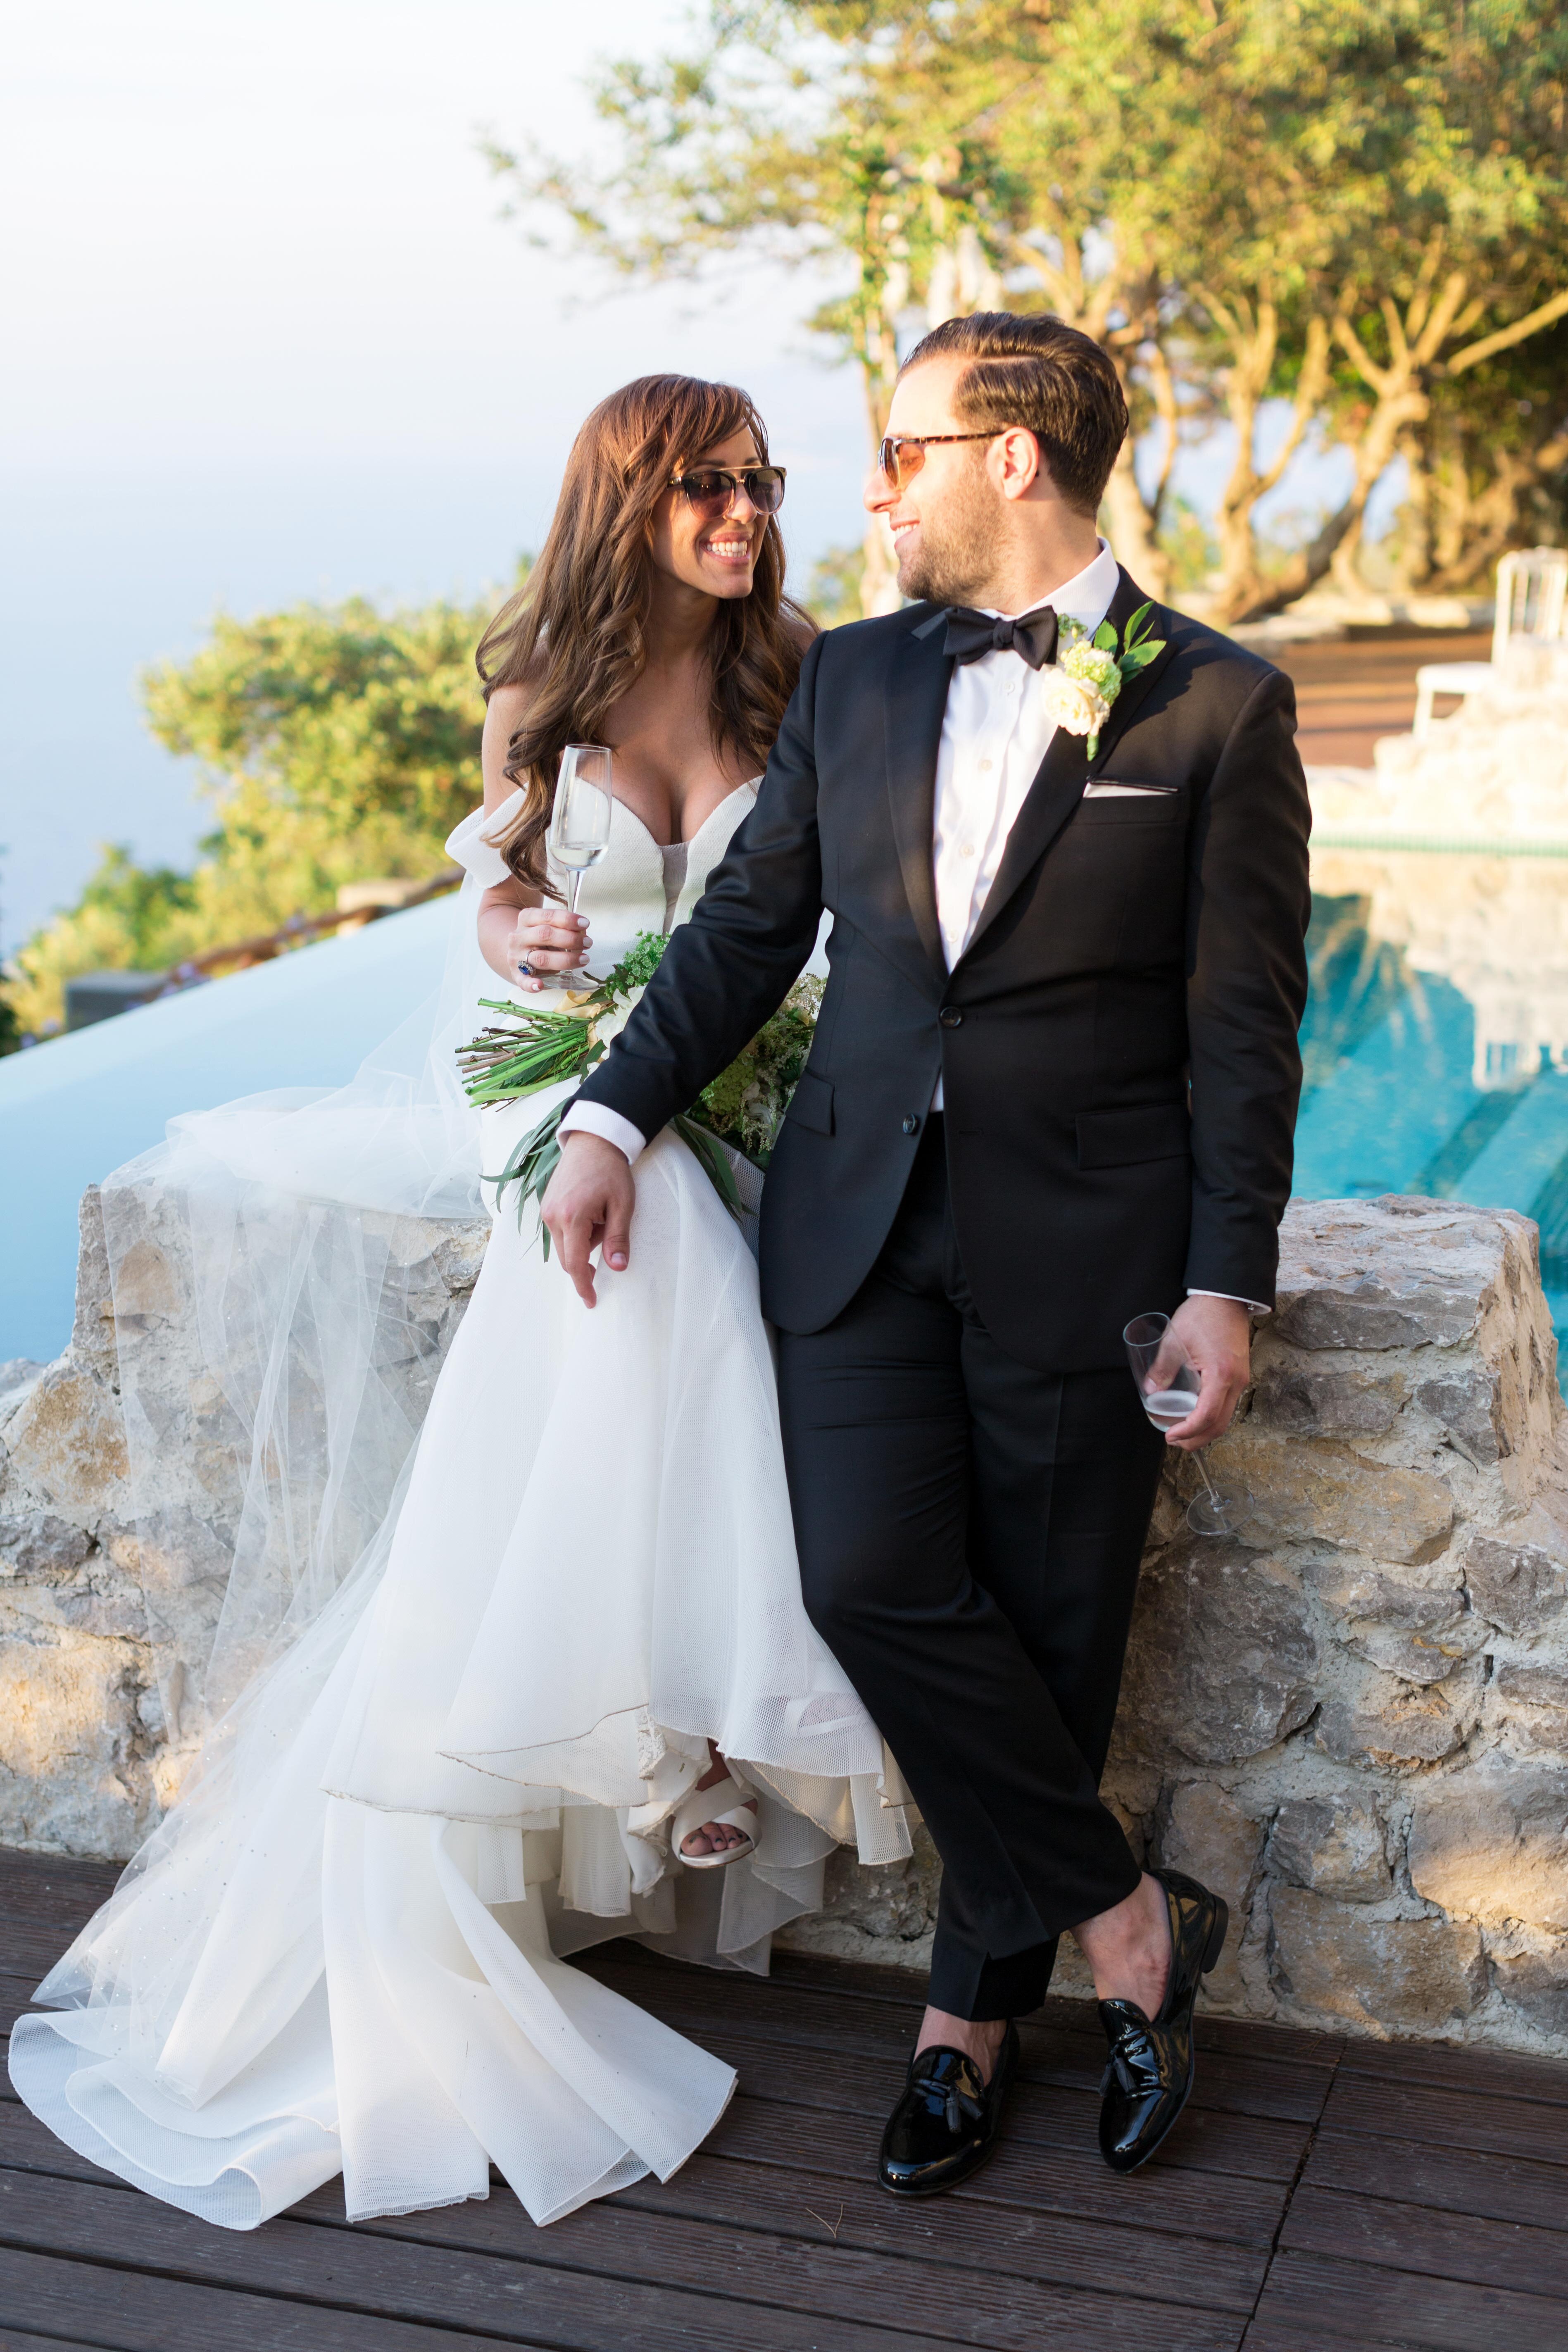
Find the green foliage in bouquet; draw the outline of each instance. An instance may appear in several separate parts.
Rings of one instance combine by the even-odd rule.
[[[522,1008],[501,1000],[481,1000],[483,1009],[506,1014],[507,1025],[489,1024],[457,1053],[466,1093],[479,1108],[512,1102],[587,1073],[601,1059],[657,969],[668,941],[645,931],[605,980],[582,992],[567,991],[568,1010]],[[811,976],[801,979],[740,1056],[706,1088],[690,1113],[677,1117],[671,1127],[694,1154],[731,1215],[744,1213],[729,1153],[765,1168],[809,1052],[822,994],[822,981]],[[515,1183],[520,1229],[528,1202],[541,1202],[561,1157],[560,1125],[569,1104],[563,1100],[521,1139],[493,1181],[500,1194]],[[541,1227],[543,1253],[549,1255],[549,1233]]]

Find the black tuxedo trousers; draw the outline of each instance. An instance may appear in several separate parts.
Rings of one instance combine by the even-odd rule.
[[[910,1184],[878,1265],[848,1307],[820,1333],[780,1336],[780,1401],[805,1608],[889,1739],[944,1863],[929,1998],[948,2013],[984,2020],[1026,2014],[1045,1999],[1059,1931],[1110,1908],[1136,1888],[1140,1866],[1096,1790],[1110,1740],[1139,1562],[1164,1445],[1142,1410],[1127,1368],[1046,1373],[1000,1347],[979,1316],[963,1263],[952,1207],[942,1116],[925,1121]]]

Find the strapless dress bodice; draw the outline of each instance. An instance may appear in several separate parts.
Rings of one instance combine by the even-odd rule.
[[[591,971],[602,977],[629,950],[641,932],[666,934],[689,916],[738,827],[756,802],[756,782],[739,785],[710,812],[690,841],[659,845],[641,818],[621,800],[613,801],[609,845],[603,860],[584,874],[578,895],[578,910],[587,917],[593,943]],[[494,843],[515,819],[523,797],[516,792],[492,812],[476,810],[456,828],[447,843],[447,854],[486,887],[509,880],[510,873]],[[550,860],[550,877],[564,897],[569,889],[570,874]],[[537,1010],[544,1000],[540,992],[518,998]]]

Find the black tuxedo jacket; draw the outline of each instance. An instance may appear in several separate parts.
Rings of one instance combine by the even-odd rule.
[[[1120,1363],[1123,1324],[1144,1309],[1173,1311],[1188,1287],[1272,1303],[1300,1077],[1297,1030],[1305,1002],[1309,810],[1289,679],[1258,657],[1194,621],[1156,607],[1150,620],[1165,650],[1121,689],[1090,763],[1083,739],[1058,730],[1016,822],[974,937],[951,972],[944,966],[934,899],[932,839],[935,766],[950,677],[942,610],[926,604],[820,635],[808,651],[756,803],[625,1030],[581,1090],[653,1135],[734,1057],[781,1001],[812,950],[823,907],[831,909],[830,973],[812,1052],[767,1174],[760,1240],[763,1311],[787,1332],[820,1330],[846,1307],[877,1260],[903,1194],[940,1070],[957,1241],[977,1311],[1002,1347],[1041,1370],[1083,1370]],[[1144,597],[1123,571],[1110,616],[1121,630]],[[1152,787],[1137,797],[1084,797],[1089,780]]]

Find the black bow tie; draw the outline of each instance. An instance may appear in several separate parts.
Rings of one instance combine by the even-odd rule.
[[[1058,616],[1054,607],[1047,604],[1016,619],[998,618],[973,608],[954,607],[949,611],[943,653],[963,665],[995,650],[1016,650],[1035,671],[1055,659],[1058,645]]]

